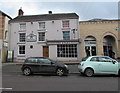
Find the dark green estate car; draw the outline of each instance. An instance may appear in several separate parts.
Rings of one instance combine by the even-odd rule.
[[[54,73],[58,75],[58,76],[67,75],[69,73],[68,66],[62,63],[58,62],[56,62],[48,58],[44,57],[29,57],[29,59],[28,57],[22,65],[21,69],[24,75],[28,76],[29,75],[33,73]]]

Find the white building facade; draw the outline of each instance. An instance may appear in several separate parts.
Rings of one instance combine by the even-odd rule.
[[[30,57],[48,57],[54,60],[59,61],[75,61],[80,60],[80,39],[79,34],[80,36],[79,29],[79,16],[75,13],[70,13],[56,14],[52,14],[51,10],[49,14],[41,15],[35,15],[25,16],[21,15],[15,18],[9,22],[9,50],[14,52],[14,61],[24,61],[25,58]]]

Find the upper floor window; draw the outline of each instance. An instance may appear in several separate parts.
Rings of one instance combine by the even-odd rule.
[[[39,22],[39,29],[45,29],[45,22]]]
[[[8,36],[8,31],[6,29],[5,34],[4,40],[5,39],[6,40]]]
[[[20,30],[26,30],[26,25],[27,24],[24,23],[20,24]]]
[[[24,33],[19,33],[19,42],[25,42],[26,38],[26,34]]]
[[[39,32],[38,35],[38,40],[41,41],[45,41],[45,32]]]
[[[63,31],[63,40],[70,40],[70,31]]]
[[[69,21],[68,20],[66,21],[62,21],[62,27],[65,28],[69,28]]]

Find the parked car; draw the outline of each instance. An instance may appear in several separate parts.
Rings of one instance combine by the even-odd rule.
[[[80,64],[78,66],[79,71],[81,74],[85,74],[86,76],[90,77],[96,74],[111,74],[120,75],[120,63],[117,61],[107,56],[91,56],[87,58],[84,58],[82,62],[80,62]]]
[[[48,58],[44,57],[29,57],[29,59],[28,57],[22,65],[21,69],[24,75],[28,76],[29,75],[33,73],[56,73],[58,76],[67,75],[69,71],[68,68],[68,66],[62,63],[58,62],[56,62]]]

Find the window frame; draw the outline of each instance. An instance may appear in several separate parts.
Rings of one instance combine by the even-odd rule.
[[[68,20],[63,20],[62,23],[62,28],[69,28],[70,26],[70,21]]]
[[[19,30],[22,31],[26,30],[26,23],[20,23],[19,26]],[[23,25],[25,26],[20,26]]]
[[[19,33],[19,42],[27,42],[26,41],[26,33]],[[23,38],[20,37],[20,34],[25,34],[24,41]],[[21,40],[22,38],[22,41]]]
[[[58,44],[57,47],[57,57],[68,58],[77,58],[78,56],[77,48],[77,44]]]
[[[70,40],[70,31],[63,31],[63,40]]]
[[[44,22],[38,22],[38,28],[39,30],[47,28],[46,27],[46,23]],[[40,26],[40,24],[41,24],[41,25]]]
[[[24,45],[18,45],[18,55],[25,55],[26,53],[26,46]],[[25,46],[25,50],[23,50],[21,51],[25,53],[20,53],[20,46]]]
[[[46,33],[44,32],[38,32],[38,42],[45,42],[46,37]],[[42,36],[42,40],[40,40],[40,33],[44,33],[44,36]]]

